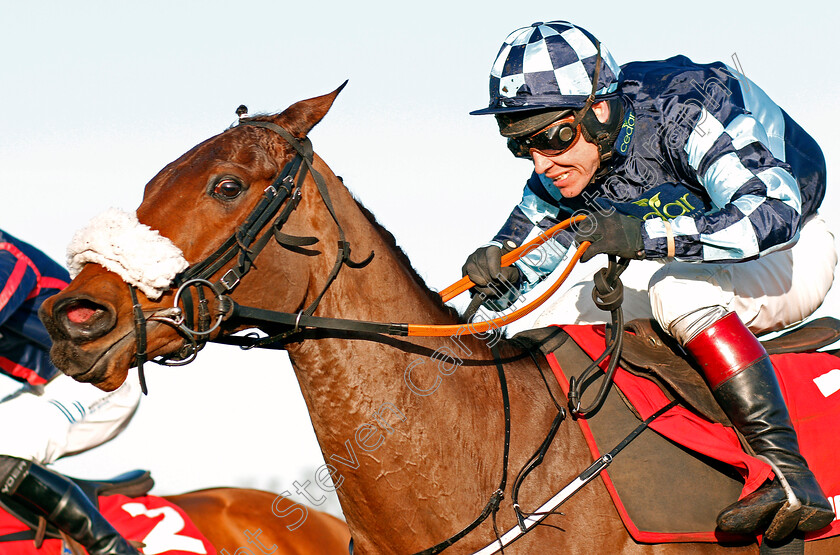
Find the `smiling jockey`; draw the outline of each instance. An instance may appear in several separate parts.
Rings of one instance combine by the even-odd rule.
[[[592,241],[582,261],[601,253],[662,262],[648,284],[651,312],[662,328],[679,341],[698,363],[720,405],[757,455],[765,456],[787,480],[803,507],[791,508],[778,478],[722,511],[717,520],[721,530],[738,533],[761,533],[778,540],[795,531],[817,531],[834,520],[834,512],[803,458],[768,354],[753,334],[778,330],[804,320],[820,306],[832,283],[837,257],[831,233],[816,212],[825,194],[826,166],[818,144],[756,85],[722,63],[698,64],[683,56],[618,66],[607,49],[586,31],[567,22],[555,21],[518,29],[507,37],[490,71],[490,106],[472,114],[494,114],[514,156],[532,159],[534,167],[521,200],[493,241],[468,257],[464,270],[479,291],[503,308],[536,285],[558,265],[572,242]],[[590,215],[572,234],[564,231],[508,269],[499,267],[503,248],[515,248],[580,210]]]
[[[78,383],[58,371],[49,360],[50,338],[38,317],[38,310],[45,299],[63,289],[69,282],[68,272],[36,248],[0,230],[0,423],[4,431],[0,435],[0,502],[24,508],[40,516],[84,546],[91,555],[138,554],[99,513],[83,492],[71,481],[42,467],[65,455],[82,452],[108,441],[124,429],[136,410],[140,395],[140,386],[128,382],[114,392],[105,393],[90,385]]]

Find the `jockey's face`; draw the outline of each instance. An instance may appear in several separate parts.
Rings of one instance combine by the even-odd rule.
[[[530,153],[537,173],[542,174],[549,178],[560,191],[563,197],[570,198],[578,196],[591,181],[600,164],[600,156],[597,146],[585,140],[579,131],[574,144],[567,150],[559,154],[532,149]],[[609,105],[605,102],[598,102],[591,107],[600,121],[606,121],[609,114]],[[574,121],[574,116],[570,116],[560,121]]]

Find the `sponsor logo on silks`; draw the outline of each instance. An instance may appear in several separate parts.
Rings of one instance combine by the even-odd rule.
[[[624,121],[617,137],[616,138],[615,147],[618,152],[623,155],[626,155],[634,132],[635,122],[635,115],[632,110],[628,108]]]
[[[645,192],[641,197],[629,202],[610,202],[606,200],[598,199],[600,205],[606,204],[611,206],[621,213],[643,220],[654,218],[659,218],[663,220],[670,220],[682,216],[696,216],[704,211],[704,206],[700,198],[683,186],[678,184],[666,183],[653,188]]]
[[[696,207],[691,204],[692,199],[690,199],[691,193],[686,193],[675,200],[664,204],[660,198],[661,192],[649,198],[645,198],[633,201],[633,204],[651,209],[651,211],[645,214],[641,219],[645,220],[658,217],[664,220],[668,220],[691,213]]]

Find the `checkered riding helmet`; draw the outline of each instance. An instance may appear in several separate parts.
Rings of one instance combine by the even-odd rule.
[[[583,108],[593,89],[593,79],[599,46],[601,60],[595,95],[597,99],[611,96],[617,89],[620,76],[620,68],[609,52],[593,35],[581,28],[564,21],[552,21],[547,23],[538,22],[516,30],[509,34],[498,53],[490,73],[490,102],[489,107],[471,112],[471,114],[496,114],[557,108]]]

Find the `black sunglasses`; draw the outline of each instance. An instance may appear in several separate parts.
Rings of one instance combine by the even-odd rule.
[[[570,149],[575,142],[579,133],[579,128],[576,117],[575,121],[556,122],[530,136],[514,138],[509,138],[507,144],[514,156],[521,158],[530,158],[532,149],[549,156],[559,155]]]

